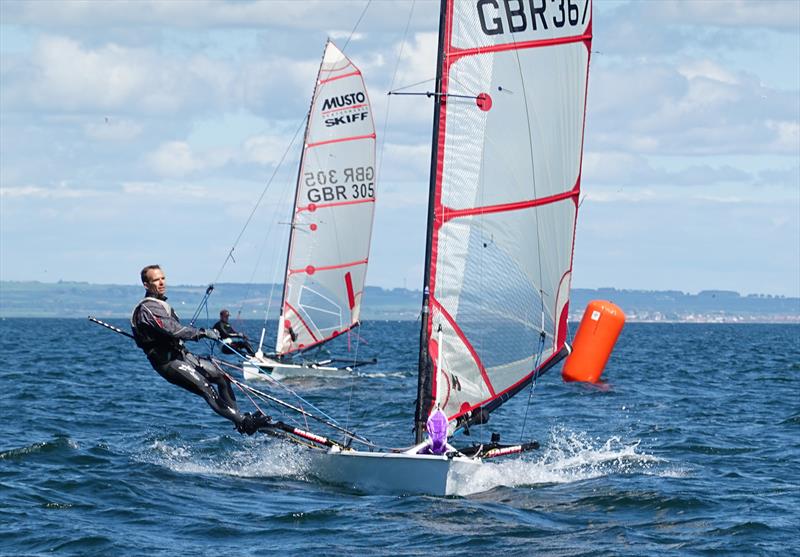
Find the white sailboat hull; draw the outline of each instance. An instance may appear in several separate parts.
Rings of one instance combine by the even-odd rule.
[[[352,369],[348,367],[339,368],[313,362],[298,364],[279,361],[264,357],[252,357],[244,362],[243,367],[244,379],[248,381],[255,380],[266,380],[265,375],[278,379],[305,377],[348,377]]]
[[[422,494],[440,496],[455,494],[463,479],[472,475],[483,465],[481,460],[462,457],[449,458],[443,455],[427,455],[400,453],[342,451],[335,448],[327,452],[313,451],[311,474],[326,482],[340,485],[359,491],[372,493],[407,494]]]

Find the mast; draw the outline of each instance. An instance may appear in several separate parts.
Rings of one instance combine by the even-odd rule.
[[[511,8],[502,2],[466,2],[448,0],[442,4],[431,173],[417,403],[415,421],[416,439],[421,440],[424,422],[435,400],[451,421],[480,423],[494,410],[565,356],[575,227],[580,189],[589,59],[591,48],[591,0],[566,4],[522,2]],[[531,308],[541,308],[541,320],[531,315]]]
[[[290,233],[288,242],[284,275],[284,286],[281,299],[279,319],[283,317],[286,298],[288,287],[288,278],[289,264],[291,255],[292,243],[295,227],[295,222],[297,214],[297,203],[299,195],[301,175],[306,152],[306,145],[308,141],[311,114],[317,94],[317,90],[323,66],[322,61],[327,50],[328,39],[323,50],[323,57],[321,60],[306,118],[306,124],[303,139],[303,146],[297,171],[295,194],[292,205],[292,213],[290,221]],[[280,337],[281,323],[278,323],[277,332],[278,338]]]
[[[421,315],[420,346],[418,369],[418,379],[414,426],[415,438],[415,443],[420,443],[423,438],[425,423],[427,418],[425,414],[432,398],[432,368],[428,351],[429,304],[430,292],[429,288],[431,269],[431,257],[435,211],[435,194],[439,171],[438,156],[439,130],[441,107],[444,96],[442,92],[442,82],[448,0],[440,0],[439,34],[436,82],[435,80],[434,109],[430,170],[425,261],[423,284],[423,294]]]

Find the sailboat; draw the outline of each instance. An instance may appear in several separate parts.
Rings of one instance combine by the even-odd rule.
[[[456,448],[454,437],[489,421],[493,413],[569,355],[567,323],[574,242],[580,187],[588,76],[592,37],[591,0],[507,3],[488,1],[441,0],[438,51],[434,114],[425,264],[413,445],[401,451],[368,446],[363,450],[288,426],[280,431],[314,445],[312,473],[322,479],[362,490],[448,495],[491,458],[522,453],[539,447],[535,441],[505,445],[496,431],[489,442]]]
[[[263,352],[264,330],[256,354],[243,363],[245,379],[257,378],[266,372],[280,377],[345,371],[374,361],[347,361],[345,367],[336,367],[337,361],[308,359],[304,355],[358,326],[368,263],[375,201],[375,149],[376,137],[371,106],[361,72],[333,42],[328,41],[325,46],[307,119],[302,153],[297,178],[286,261],[284,285],[274,353]]]

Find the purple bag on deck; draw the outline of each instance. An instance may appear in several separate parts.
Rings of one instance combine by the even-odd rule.
[[[430,416],[427,421],[427,432],[431,442],[429,450],[433,454],[441,455],[446,451],[447,433],[448,420],[446,415],[442,410],[437,408]]]

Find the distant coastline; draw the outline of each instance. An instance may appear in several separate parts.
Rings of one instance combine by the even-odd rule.
[[[594,299],[610,300],[622,308],[629,322],[762,323],[800,323],[800,298],[756,294],[742,295],[733,291],[710,290],[692,294],[676,291],[621,290],[611,288],[589,289],[576,288],[571,291],[570,320],[579,320],[587,303]],[[23,317],[85,318],[88,314],[103,318],[126,318],[142,295],[141,285],[116,285],[61,281],[54,283],[31,281],[1,281],[0,286],[0,318]],[[269,306],[271,316],[275,316],[280,303],[281,285],[221,283],[216,285],[209,302],[209,315],[214,316],[222,307],[226,307],[243,319],[262,319]],[[361,320],[414,320],[418,318],[422,292],[403,288],[387,289],[369,286],[365,289]],[[207,286],[195,285],[170,285],[170,301],[182,316],[192,315],[202,298]]]

